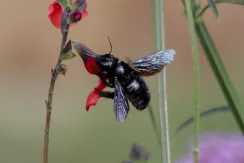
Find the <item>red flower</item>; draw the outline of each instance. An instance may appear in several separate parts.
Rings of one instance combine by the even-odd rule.
[[[62,14],[64,10],[60,5],[58,2],[54,1],[53,3],[49,5],[48,9],[49,13],[48,15],[49,19],[54,26],[55,27],[59,29],[60,29],[61,25],[61,20]],[[86,16],[87,16],[88,13],[85,9],[85,11],[81,13],[82,12],[77,12],[74,14],[74,18],[80,20],[84,18]],[[72,5],[74,2],[75,1],[72,1]],[[70,24],[73,25],[77,23],[72,23],[74,24]]]
[[[101,72],[101,70],[99,66],[97,64],[94,58],[88,58],[86,62],[85,63],[85,67],[87,71],[91,74],[96,75],[96,72],[93,71],[96,70],[97,72]]]
[[[86,110],[88,111],[90,107],[90,106],[95,105],[96,105],[100,97],[99,93],[98,92],[98,91],[102,91],[105,87],[105,86],[102,82],[100,78],[99,77],[98,84],[95,89],[91,92],[87,98],[86,106]],[[85,63],[85,67],[88,72],[93,75],[97,75],[96,73],[101,71],[100,67],[98,66],[94,58],[90,57],[92,58],[88,58]]]
[[[99,78],[98,84],[94,90],[90,93],[87,99],[86,106],[86,110],[88,111],[90,107],[90,106],[95,105],[96,105],[100,97],[99,93],[98,92],[98,91],[102,91],[105,87],[105,86]]]

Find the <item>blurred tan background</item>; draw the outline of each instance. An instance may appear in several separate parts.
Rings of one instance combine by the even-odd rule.
[[[2,1],[0,13],[1,26],[0,35],[0,53],[1,57],[0,64],[0,96],[1,100],[0,107],[0,163],[42,163],[44,124],[46,114],[44,101],[46,100],[50,79],[50,70],[56,63],[59,51],[61,38],[60,31],[52,26],[47,17],[48,13],[47,8],[52,1],[48,0],[35,1],[27,0],[23,1]],[[79,163],[83,162],[96,163],[117,163],[128,158],[128,153],[132,143],[138,143],[153,153],[149,162],[159,162],[161,153],[151,125],[147,110],[139,112],[132,108],[129,117],[125,123],[119,125],[115,120],[112,108],[112,100],[101,99],[97,105],[92,107],[89,112],[85,111],[86,98],[97,84],[97,77],[88,75],[81,60],[78,56],[74,59],[65,62],[68,66],[68,71],[65,77],[60,76],[56,84],[55,90],[51,128],[49,157],[50,163]],[[147,55],[154,51],[152,8],[150,0],[88,0],[88,17],[77,25],[71,28],[69,38],[75,40],[79,40],[98,53],[104,54],[110,50],[107,35],[111,39],[113,46],[113,54],[123,59],[128,56],[134,59]],[[191,45],[189,39],[188,25],[183,13],[183,8],[181,2],[166,0],[165,4],[166,42],[166,47],[175,49],[177,54],[174,62],[167,67],[167,72],[170,131],[173,132],[177,125],[194,113],[193,102],[193,78],[191,52]],[[243,45],[244,37],[243,28],[244,9],[240,6],[222,4],[218,6],[221,21],[217,23],[212,11],[208,9],[205,19],[215,42],[233,80],[239,95],[243,98],[244,94],[243,81],[244,83],[243,68],[244,50]],[[202,109],[213,107],[225,104],[225,100],[205,57],[199,45],[201,64],[201,103]],[[202,131],[238,130],[231,112],[210,116],[202,120],[201,127]],[[172,161],[185,152],[188,139],[193,133],[193,126],[191,125],[176,137],[172,150]],[[146,79],[152,92],[152,100],[155,114],[158,115],[157,76]]]

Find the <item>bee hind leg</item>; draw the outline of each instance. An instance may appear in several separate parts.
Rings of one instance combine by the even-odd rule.
[[[114,97],[114,92],[106,91],[101,91],[97,90],[100,96],[106,98],[113,99]]]

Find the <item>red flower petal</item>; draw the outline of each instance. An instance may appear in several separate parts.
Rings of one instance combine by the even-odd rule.
[[[88,14],[89,13],[85,10],[82,14],[82,18],[80,19],[84,19]]]
[[[99,78],[98,84],[94,90],[90,93],[87,99],[86,106],[86,110],[88,111],[90,107],[91,106],[93,105],[94,106],[96,105],[100,97],[99,92],[98,94],[98,90],[100,91],[104,89],[105,87],[105,86]]]
[[[88,58],[86,62],[85,63],[85,67],[87,71],[91,74],[97,74],[92,70],[95,69],[99,72],[101,71],[101,70],[99,66],[98,66],[94,58]]]
[[[100,91],[104,89],[105,87],[105,86],[101,80],[101,79],[98,80],[98,84],[96,88],[96,89]]]
[[[90,107],[90,106],[94,105],[95,106],[98,101],[100,97],[100,95],[99,95],[97,90],[94,89],[89,95],[87,99],[86,106],[86,110],[88,111]]]
[[[55,27],[59,29],[60,29],[61,23],[61,18],[63,10],[61,6],[55,1],[53,3],[49,5],[48,9],[49,13],[48,15],[49,19],[54,26]]]
[[[58,2],[54,1],[53,3],[49,5],[48,10],[49,12],[48,17],[51,22],[54,26],[55,28],[60,29],[61,25],[61,20],[62,14],[64,10],[59,4]],[[88,14],[88,12],[86,11],[84,11],[81,16],[81,19],[85,18]],[[77,0],[72,0],[71,4],[72,4]],[[76,24],[77,24],[77,22],[70,25],[72,26]]]

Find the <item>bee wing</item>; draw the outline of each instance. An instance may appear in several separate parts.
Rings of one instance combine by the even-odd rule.
[[[147,76],[148,75],[152,75],[158,72],[164,68],[164,66],[168,65],[169,64],[174,60],[175,52],[174,50],[166,50],[164,51],[159,51],[147,56],[142,58],[135,61],[130,62],[128,63],[130,67],[140,74],[143,75]]]
[[[115,116],[116,116],[116,120],[120,122],[124,122],[128,115],[129,110],[130,110],[128,101],[123,88],[120,84],[116,78],[115,77],[114,83],[115,81],[115,88],[114,103],[114,107],[113,105]]]

